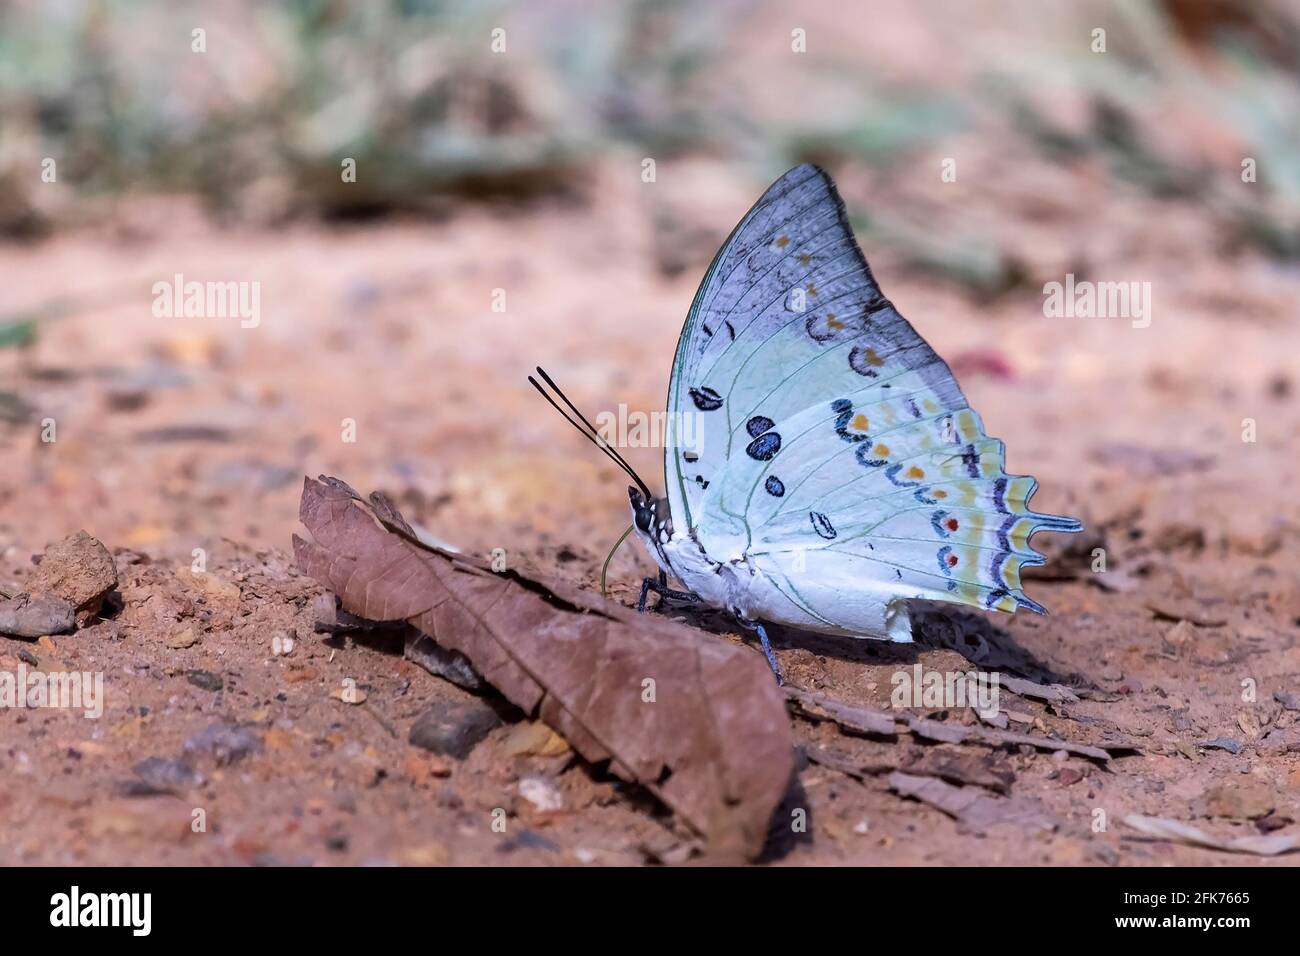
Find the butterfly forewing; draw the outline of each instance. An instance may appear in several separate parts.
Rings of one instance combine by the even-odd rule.
[[[1004,474],[1002,442],[988,438],[946,365],[882,294],[858,246],[833,183],[819,168],[803,164],[779,179],[739,224],[706,273],[679,343],[669,395],[669,411],[697,417],[694,445],[666,449],[666,476],[675,526],[690,527],[715,561],[748,556],[805,614],[853,630],[855,594],[940,598],[1007,610],[1034,605],[1020,591],[1019,568],[1042,561],[1027,542],[1034,530],[1078,530],[1077,521],[1030,512],[1033,479]]]

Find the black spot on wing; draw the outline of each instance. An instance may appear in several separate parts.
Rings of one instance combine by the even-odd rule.
[[[746,427],[748,432],[751,437],[755,438],[770,430],[774,427],[774,421],[762,415],[751,417],[748,421]]]
[[[785,493],[785,488],[783,483],[777,476],[768,476],[764,485],[766,491],[771,495],[778,498],[783,497]]]
[[[781,436],[776,431],[768,431],[753,440],[746,448],[746,454],[755,460],[763,461],[769,460],[779,452],[781,445]]]
[[[724,399],[713,389],[708,387],[690,388],[689,393],[698,410],[705,411],[712,411],[721,407]]]
[[[824,514],[817,512],[810,512],[810,519],[813,527],[817,534],[828,541],[837,537],[837,532],[833,526]]]

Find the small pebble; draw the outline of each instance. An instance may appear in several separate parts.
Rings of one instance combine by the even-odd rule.
[[[199,754],[212,756],[219,765],[227,765],[235,763],[247,756],[262,749],[262,742],[260,737],[249,729],[232,723],[223,721],[211,725],[185,742],[184,749],[186,754]]]
[[[563,806],[562,796],[552,783],[545,778],[534,776],[520,778],[518,786],[520,795],[538,810],[544,812],[551,812],[560,810]]]
[[[287,633],[283,632],[278,632],[272,637],[271,644],[271,649],[273,656],[287,656],[292,653],[296,645],[295,632],[291,631]]]
[[[188,682],[195,686],[205,690],[216,692],[223,690],[224,682],[220,676],[208,671],[195,669],[188,672],[187,677]]]
[[[130,782],[124,789],[129,795],[145,795],[181,792],[200,785],[204,782],[204,777],[183,760],[175,760],[156,756],[144,759],[135,764],[132,769],[138,779]]]
[[[479,741],[502,722],[500,717],[491,707],[479,700],[464,702],[447,701],[436,703],[417,718],[410,730],[409,743],[437,754],[464,759]]]

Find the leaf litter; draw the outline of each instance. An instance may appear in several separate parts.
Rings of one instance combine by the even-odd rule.
[[[531,717],[555,728],[584,758],[646,788],[704,838],[709,849],[755,857],[762,851],[772,814],[786,794],[794,774],[793,738],[784,707],[811,721],[829,721],[855,734],[895,737],[906,732],[923,741],[992,746],[1026,745],[1109,761],[1108,748],[984,728],[958,725],[850,705],[792,686],[778,690],[762,662],[749,651],[663,618],[636,614],[617,604],[555,582],[533,580],[429,543],[380,493],[364,499],[342,481],[325,478],[305,481],[299,516],[316,541],[293,538],[299,568],[338,595],[338,616],[350,623],[406,622],[414,627],[405,656],[464,685],[479,676]],[[864,764],[824,751],[806,751],[812,761],[854,776],[889,773],[890,788],[977,828],[1004,821],[1051,829],[1056,823],[1036,807],[1008,795],[1014,775],[1004,767],[977,765],[957,754],[928,755],[920,760]],[[1077,700],[1067,688],[1020,680],[1018,692],[1049,701]]]
[[[1055,830],[1060,823],[1040,805],[1038,801],[1027,798],[994,796],[976,787],[962,787],[954,786],[937,777],[927,777],[896,771],[888,777],[889,786],[902,796],[914,798],[935,808],[964,824],[979,829],[1002,823],[1008,823],[1030,830]]]
[[[749,650],[661,618],[636,614],[622,606],[559,583],[531,580],[514,571],[495,572],[485,562],[423,543],[391,502],[377,493],[364,500],[343,481],[325,478],[305,481],[299,515],[315,542],[293,537],[299,569],[336,593],[346,613],[374,621],[406,621],[445,649],[463,654],[478,673],[525,713],[556,729],[589,763],[607,763],[615,775],[643,786],[703,837],[712,853],[756,858],[761,852],[773,812],[786,794],[794,775],[793,738],[782,697],[762,659]]]
[[[787,685],[784,691],[796,713],[809,719],[830,721],[845,730],[861,734],[891,737],[906,732],[922,740],[953,744],[975,743],[991,747],[1024,745],[1047,751],[1061,751],[1103,762],[1109,761],[1114,753],[1135,752],[1141,749],[1130,740],[1090,743],[1080,743],[988,727],[972,726],[940,721],[910,714],[895,714],[873,708],[850,705]]]
[[[1211,849],[1262,856],[1274,856],[1300,848],[1300,836],[1276,834],[1272,835],[1225,838],[1210,834],[1200,828],[1172,819],[1133,814],[1124,817],[1123,821],[1126,825],[1144,835],[1155,839]]]

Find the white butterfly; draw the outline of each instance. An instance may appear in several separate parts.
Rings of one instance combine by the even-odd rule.
[[[638,481],[629,491],[635,530],[662,571],[643,585],[640,606],[650,590],[727,610],[758,634],[773,670],[780,676],[763,621],[832,634],[906,642],[912,640],[908,599],[952,601],[1009,612],[1021,607],[1044,613],[1020,588],[1020,568],[1045,560],[1028,545],[1036,530],[1080,531],[1078,520],[1029,511],[1035,479],[1005,474],[1003,442],[987,437],[947,366],[883,296],[854,237],[835,185],[821,169],[805,164],[788,171],[768,189],[719,250],[698,291],[679,340],[669,387],[668,422],[699,416],[691,443],[668,441],[665,454],[666,498],[655,498],[617,453],[600,444]],[[684,593],[667,589],[668,574],[682,583]]]

